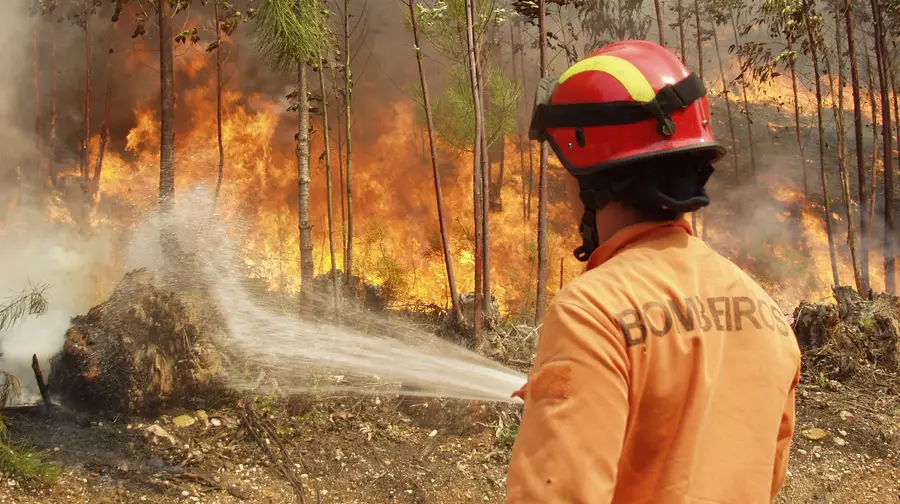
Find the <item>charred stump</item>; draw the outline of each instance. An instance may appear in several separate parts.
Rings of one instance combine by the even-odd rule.
[[[794,330],[801,348],[807,360],[832,379],[846,378],[855,373],[862,365],[873,365],[889,371],[900,371],[900,299],[890,294],[875,294],[871,300],[862,297],[852,287],[840,286],[832,289],[837,302],[801,303],[794,313]]]
[[[202,295],[177,294],[160,286],[145,269],[127,273],[108,300],[90,310],[86,315],[74,317],[72,327],[67,331],[63,352],[51,360],[50,390],[72,406],[128,415],[153,415],[166,406],[194,407],[212,398],[226,398],[223,390],[226,356],[214,348],[213,339],[224,333],[224,322],[220,314],[207,303]]]

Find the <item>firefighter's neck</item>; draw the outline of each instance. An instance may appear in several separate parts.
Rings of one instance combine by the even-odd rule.
[[[617,202],[611,202],[604,206],[604,208],[596,212],[596,226],[598,234],[598,240],[601,244],[611,238],[614,234],[623,229],[641,222],[641,217],[635,210],[628,208]]]

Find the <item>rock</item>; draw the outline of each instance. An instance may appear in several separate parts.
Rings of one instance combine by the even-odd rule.
[[[844,410],[841,410],[839,414],[840,418],[844,421],[852,421],[856,419],[855,415],[854,415],[848,411]]]
[[[164,429],[164,428],[157,424],[153,424],[147,428],[144,434],[145,438],[150,438],[152,442],[156,443],[159,442],[159,439],[165,439],[169,441],[172,446],[175,446],[177,443],[176,439]]]
[[[824,429],[818,428],[811,428],[803,431],[800,433],[806,438],[812,440],[820,440],[826,437],[828,433]]]
[[[846,446],[846,442],[843,438],[835,436],[832,440],[833,440],[834,444],[838,446]]]
[[[174,425],[179,428],[183,428],[188,427],[196,423],[196,419],[189,415],[181,415],[171,419]]]
[[[222,420],[218,418],[211,418],[210,420],[210,424],[215,427],[218,427],[222,425]]]

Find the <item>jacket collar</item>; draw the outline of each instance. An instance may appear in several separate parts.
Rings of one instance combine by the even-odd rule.
[[[690,222],[685,218],[674,221],[652,222],[645,222],[626,227],[618,231],[594,251],[590,257],[586,269],[590,270],[601,265],[623,250],[654,235],[684,232],[691,236],[695,236]]]

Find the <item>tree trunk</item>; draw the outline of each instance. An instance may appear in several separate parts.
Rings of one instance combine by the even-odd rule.
[[[790,62],[790,67],[792,83],[793,99],[795,122],[795,129],[797,142],[801,160],[803,182],[804,196],[807,201],[809,200],[807,164],[805,156],[804,147],[801,135],[800,116],[796,67],[796,61],[793,57]],[[788,40],[787,45],[788,51],[793,51],[792,43]]]
[[[894,234],[893,223],[893,190],[892,135],[890,105],[890,89],[888,73],[887,47],[885,41],[885,27],[880,9],[877,0],[871,0],[871,6],[874,19],[876,58],[881,93],[882,131],[884,162],[884,240],[883,246],[885,289],[887,293],[895,294],[895,263],[893,247]]]
[[[831,205],[828,190],[828,183],[825,159],[825,151],[824,128],[822,106],[821,76],[819,70],[817,40],[810,21],[809,14],[811,7],[808,0],[803,0],[803,14],[808,36],[809,48],[813,65],[817,104],[817,113],[820,161],[826,229],[833,279],[833,286],[839,286],[840,284],[832,225]]]
[[[353,226],[354,222],[352,198],[352,153],[351,130],[351,101],[352,77],[350,51],[350,22],[349,0],[344,0],[344,51],[345,63],[344,70],[345,84],[344,95],[346,146],[346,183],[347,227],[347,245],[345,259],[346,271],[348,282],[352,282],[353,268]]]
[[[868,94],[871,113],[871,120],[873,135],[871,172],[870,180],[871,184],[869,191],[869,223],[873,222],[875,217],[877,178],[877,163],[879,155],[878,141],[877,118],[878,107],[876,99],[876,91],[873,77],[876,73],[875,66],[872,64],[867,43],[863,40],[864,55],[867,69]]]
[[[56,158],[57,130],[58,115],[57,100],[57,63],[56,59],[57,41],[57,23],[51,21],[51,53],[50,57],[51,87],[50,135],[47,160],[50,179],[53,186],[57,185],[56,168],[55,164]]]
[[[502,135],[497,141],[500,142],[499,157],[498,163],[499,165],[498,175],[496,182],[492,182],[491,186],[491,199],[492,197],[491,208],[492,211],[502,212],[503,210],[502,189],[505,176],[505,164],[506,160],[505,155],[506,136]]]
[[[474,29],[475,20],[478,19],[477,0],[471,0],[470,6],[473,23],[472,29],[475,46],[474,62],[477,90],[477,101],[475,110],[476,116],[480,117],[481,128],[479,137],[481,145],[482,217],[483,260],[482,289],[481,303],[483,311],[482,315],[486,320],[490,320],[492,313],[490,273],[490,186],[491,179],[490,158],[487,141],[487,127],[484,114],[484,80],[481,63],[482,54],[479,50],[478,43]]]
[[[444,257],[453,316],[456,322],[462,322],[462,315],[453,267],[451,250],[444,212],[442,191],[437,159],[437,151],[434,141],[434,129],[429,94],[422,59],[421,49],[419,43],[417,19],[415,9],[416,0],[410,0],[409,4],[416,58],[423,98],[429,142],[435,188],[436,203]]]
[[[847,240],[850,250],[855,284],[858,292],[864,292],[864,286],[860,272],[854,229],[854,217],[849,177],[847,168],[843,89],[844,85],[842,50],[840,38],[840,17],[839,12],[840,4],[836,3],[834,9],[835,33],[835,47],[837,66],[837,82],[834,78],[834,74],[827,53],[825,59],[827,72],[831,78],[832,100],[832,108],[834,115],[837,133],[839,168],[845,214],[847,218]]]
[[[665,46],[664,33],[664,25],[662,15],[661,4],[660,0],[654,0],[654,5],[655,9],[658,32],[659,44]]]
[[[703,54],[702,47],[703,43],[702,36],[702,29],[700,19],[700,13],[699,0],[694,0],[695,20],[697,35],[698,63],[698,75],[702,81],[704,77],[703,66]],[[708,222],[704,216],[702,233],[699,234],[700,239],[705,241],[708,229]],[[699,210],[692,213],[692,227],[696,230],[698,225],[697,218],[701,211]]]
[[[745,119],[746,117],[748,139],[749,143],[748,148],[751,167],[751,173],[755,176],[756,172],[755,155],[755,149],[752,131],[752,122],[747,93],[747,85],[742,75],[741,80],[741,85],[743,96]],[[739,47],[739,39],[735,16],[732,9],[730,13],[731,24],[733,29],[735,48]],[[739,56],[739,63],[744,64]]]
[[[110,45],[107,55],[106,68],[106,80],[104,94],[104,105],[103,118],[99,148],[90,187],[92,197],[96,195],[99,191],[100,181],[106,148],[108,144],[109,134],[109,119],[111,95],[113,87],[113,74],[112,59],[114,52],[114,46],[117,30],[117,24],[113,24],[113,31],[111,36]]]
[[[216,51],[217,60],[216,63],[216,88],[217,110],[217,135],[219,159],[217,181],[214,198],[214,206],[217,204],[220,193],[223,180],[225,161],[222,122],[223,109],[222,96],[222,51],[221,28],[219,16],[219,0],[213,0],[214,6],[214,18],[217,44]]]
[[[332,281],[335,320],[339,320],[340,310],[340,294],[338,282],[335,241],[334,236],[334,220],[332,174],[328,109],[328,98],[324,75],[325,69],[325,60],[320,58],[319,65],[319,78],[323,116],[323,127],[325,162],[328,237],[330,260],[330,274]]]
[[[309,124],[308,83],[305,63],[300,62],[298,66],[298,111],[299,127],[297,137],[296,153],[298,166],[299,220],[301,283],[303,290],[307,290],[311,287],[314,276],[313,247],[312,238],[312,224],[310,214],[310,166],[309,153],[310,145],[309,132],[310,128]]]
[[[547,219],[547,181],[548,147],[545,141],[541,141],[541,147],[538,198],[538,275],[536,301],[535,326],[540,325],[546,308],[547,300],[548,266]],[[540,60],[540,74],[543,79],[547,73],[547,57],[546,50],[547,42],[546,38],[544,0],[539,0]]]
[[[86,191],[89,179],[90,163],[90,107],[91,85],[91,50],[90,27],[90,0],[84,0],[85,21],[85,107],[83,140],[82,153],[82,171],[83,187]]]
[[[679,29],[679,38],[680,50],[682,62],[686,64],[686,53],[685,40],[684,27],[683,4],[683,0],[677,0],[677,18]]]
[[[40,82],[40,55],[39,51],[38,34],[41,17],[40,11],[34,20],[33,31],[33,83],[35,115],[36,141],[36,164],[34,172],[28,179],[30,181],[37,181],[39,186],[46,184],[47,178],[45,171],[45,166],[43,140],[43,125]]]
[[[854,105],[855,144],[857,160],[858,186],[860,213],[860,232],[859,236],[860,258],[860,273],[862,280],[862,293],[867,296],[870,288],[869,279],[869,263],[868,242],[869,214],[867,207],[868,201],[866,193],[866,180],[863,139],[862,107],[859,80],[859,72],[856,52],[853,19],[852,0],[845,0],[845,6],[844,13],[848,46],[848,53],[850,60],[852,92]]]
[[[530,220],[531,216],[533,190],[534,188],[534,151],[530,142],[524,142],[527,147],[529,160],[527,176],[526,220]],[[527,79],[525,71],[526,64],[524,53],[524,45],[522,41],[522,30],[521,25],[518,25],[518,42],[520,62],[519,66],[523,83],[525,83],[527,89]]]
[[[343,109],[341,106],[343,99],[338,102],[338,114],[336,115],[338,126],[337,130],[338,136],[338,160],[339,188],[341,211],[341,224],[342,254],[344,254],[345,268],[346,266],[347,236],[345,194],[344,171],[343,153],[344,149],[343,138]],[[340,91],[337,86],[336,72],[332,66],[332,82],[336,92]]]
[[[172,23],[172,0],[159,0],[159,17],[158,21],[160,33],[160,69],[161,91],[161,132],[160,181],[159,190],[160,204],[164,214],[168,214],[171,210],[174,203],[175,185],[175,130],[174,126],[175,98]]]
[[[740,171],[738,161],[737,147],[732,112],[731,110],[728,85],[720,52],[716,26],[713,24],[711,28],[720,75],[723,87],[723,92],[726,108],[726,112],[732,146],[731,153],[732,151],[736,187],[740,188]],[[741,197],[737,192],[737,213],[741,214]]]
[[[703,52],[702,48],[703,44],[703,38],[700,11],[699,0],[694,0],[695,21],[697,32],[698,65],[698,75],[702,80],[704,77],[704,67]]]
[[[473,170],[473,189],[475,232],[475,296],[474,317],[475,341],[476,345],[480,345],[482,341],[483,319],[483,303],[481,298],[483,293],[483,243],[483,189],[481,161],[482,149],[481,137],[483,132],[482,116],[478,114],[480,99],[478,91],[478,83],[476,67],[476,51],[473,19],[472,0],[465,0],[467,32],[468,60],[468,70],[475,114],[475,136],[473,140],[473,151],[474,155]]]
[[[521,114],[517,109],[517,131],[516,138],[520,161],[521,185],[521,194],[523,223],[527,222],[528,215],[527,206],[527,189],[526,174],[525,155],[524,151],[521,118]],[[512,50],[512,56],[511,54],[513,73],[513,82],[522,82],[523,88],[526,87],[524,81],[524,68],[521,72],[521,80],[516,68],[516,61],[517,53],[520,49],[516,40],[514,27],[519,26],[510,22],[510,38]]]

